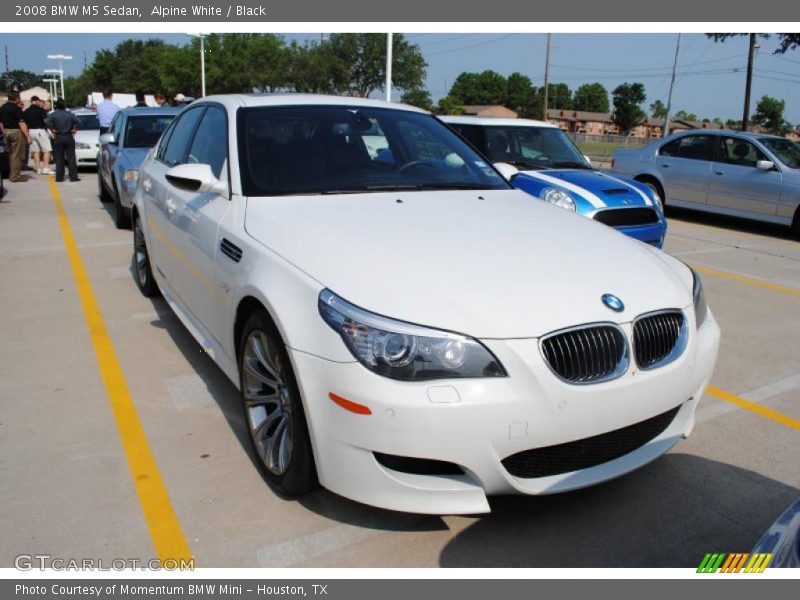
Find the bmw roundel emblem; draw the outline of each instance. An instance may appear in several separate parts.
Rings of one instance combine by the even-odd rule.
[[[605,306],[612,310],[616,312],[621,312],[625,309],[624,304],[621,299],[616,296],[612,294],[604,294],[602,297],[602,301]]]

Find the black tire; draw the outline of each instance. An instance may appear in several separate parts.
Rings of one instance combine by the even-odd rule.
[[[112,202],[114,199],[107,189],[103,182],[102,177],[98,168],[97,180],[98,178],[98,195],[102,203],[106,204]]]
[[[132,261],[132,268],[137,286],[141,292],[146,297],[156,297],[160,295],[160,291],[152,273],[150,260],[143,231],[141,227],[141,222],[138,215],[134,218],[133,228],[134,246]]]
[[[286,496],[299,496],[314,490],[318,485],[312,448],[301,397],[284,342],[264,310],[256,310],[248,319],[242,331],[239,350],[239,367],[242,404],[245,422],[252,447],[262,472],[270,484]]]
[[[114,187],[114,204],[115,208],[114,217],[114,224],[117,229],[127,229],[131,228],[131,215],[125,207],[121,203],[119,190],[114,180],[112,178],[112,184]]]
[[[655,192],[656,196],[660,199],[662,210],[666,205],[664,192],[659,183],[655,180],[648,177],[644,177],[637,180],[646,185]]]

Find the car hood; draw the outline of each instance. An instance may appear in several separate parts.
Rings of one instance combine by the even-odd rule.
[[[245,227],[249,235],[315,279],[319,284],[362,308],[397,319],[485,338],[529,338],[576,324],[600,321],[629,322],[638,314],[662,308],[682,308],[692,303],[690,271],[673,258],[600,224],[548,204],[531,201],[523,192],[511,191],[458,191],[248,198]],[[614,313],[601,303],[602,294],[613,293],[625,302],[624,312]]]
[[[597,171],[580,169],[524,171],[517,177],[534,179],[543,184],[561,187],[570,192],[579,196],[594,209],[634,206],[645,206],[652,207],[654,203],[651,197],[644,187],[624,177],[614,176]],[[521,184],[515,179],[515,185]]]

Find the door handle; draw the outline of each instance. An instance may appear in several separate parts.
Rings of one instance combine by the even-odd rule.
[[[724,171],[716,170],[715,169],[715,174],[720,175],[724,175]]]
[[[664,168],[668,168],[671,166],[668,164],[662,164],[660,165]]]
[[[174,199],[168,197],[166,201],[166,205],[167,211],[170,215],[171,214],[175,211],[176,207],[176,203]]]

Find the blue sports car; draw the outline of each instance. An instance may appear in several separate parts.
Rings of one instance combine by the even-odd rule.
[[[614,176],[595,170],[568,137],[557,126],[538,121],[519,119],[461,117],[447,116],[441,119],[468,140],[506,175],[515,187],[543,200],[580,214],[615,228],[625,234],[659,248],[663,246],[667,225],[658,195],[647,185],[626,177]]]

